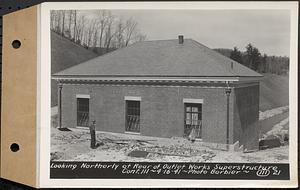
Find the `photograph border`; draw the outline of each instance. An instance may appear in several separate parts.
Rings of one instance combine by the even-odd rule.
[[[37,124],[38,128],[37,137],[37,143],[39,152],[37,155],[37,166],[38,170],[37,181],[39,182],[38,186],[45,188],[46,187],[215,187],[289,187],[296,187],[298,184],[298,160],[297,156],[298,150],[297,136],[298,118],[298,99],[297,95],[298,89],[298,64],[297,60],[298,56],[298,2],[201,2],[75,2],[71,3],[63,2],[49,2],[43,3],[38,7],[39,11],[38,28],[38,59],[37,108]],[[289,129],[290,141],[289,148],[290,180],[210,180],[178,179],[174,180],[170,179],[73,179],[50,179],[50,148],[51,104],[50,106],[51,98],[51,72],[50,23],[50,10],[94,10],[96,9],[180,9],[223,10],[255,10],[262,10],[266,9],[275,10],[279,10],[286,9],[291,11],[290,20],[290,46],[289,107],[290,112],[289,117],[290,131]]]

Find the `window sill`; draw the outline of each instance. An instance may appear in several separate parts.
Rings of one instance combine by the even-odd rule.
[[[75,127],[79,129],[84,129],[89,130],[89,127],[77,126]]]

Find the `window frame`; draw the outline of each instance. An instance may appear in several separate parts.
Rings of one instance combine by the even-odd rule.
[[[140,134],[141,122],[141,99],[140,97],[137,97],[133,98],[125,98],[125,133],[134,134]],[[137,111],[138,110],[138,114],[134,114],[131,116],[138,116],[138,130],[134,131],[136,130],[127,130],[128,128],[128,115],[129,117],[128,113],[129,111],[128,104],[131,102],[138,102],[138,107],[133,108],[136,109],[138,109],[134,111]]]
[[[90,96],[88,95],[76,95],[76,126],[80,128],[87,128],[89,127],[90,117]],[[88,109],[87,114],[88,112],[87,125],[79,125],[78,119],[79,105],[79,99],[83,99],[88,100],[88,104],[87,105]]]
[[[203,112],[203,101],[201,98],[201,101],[195,101],[185,102],[184,100],[184,132],[183,136],[188,136],[190,135],[185,133],[186,131],[187,125],[192,126],[193,126],[193,114],[197,114],[197,122],[201,121],[200,122],[200,123],[196,125],[199,125],[200,133],[200,135],[195,137],[197,138],[195,139],[202,139],[202,130]],[[190,124],[187,124],[187,114],[190,114]],[[193,111],[193,107],[197,107],[198,109],[198,111],[197,112]],[[189,111],[187,111],[187,107],[191,107],[191,110]]]

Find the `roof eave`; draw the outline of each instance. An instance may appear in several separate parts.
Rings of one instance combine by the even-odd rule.
[[[52,79],[59,81],[64,80],[77,80],[77,81],[81,80],[88,81],[88,80],[95,81],[193,81],[197,81],[201,82],[201,81],[222,82],[245,82],[256,81],[260,81],[263,76],[180,76],[128,76],[92,76],[60,75],[52,75]]]

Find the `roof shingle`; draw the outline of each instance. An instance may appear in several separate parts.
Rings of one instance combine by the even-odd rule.
[[[173,76],[196,77],[258,77],[263,76],[258,73],[234,61],[203,45],[192,39],[185,39],[183,44],[179,44],[177,40],[162,40],[138,42],[127,47],[119,49],[107,54],[100,56],[77,65],[55,74],[55,76],[108,76]]]

